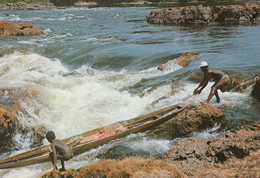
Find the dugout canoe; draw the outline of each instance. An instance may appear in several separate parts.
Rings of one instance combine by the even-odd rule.
[[[174,105],[169,107],[158,110],[135,118],[129,120],[121,121],[83,133],[63,140],[65,142],[70,146],[73,151],[74,156],[107,143],[110,141],[127,136],[127,135],[146,131],[155,127],[171,119],[184,109],[187,106]],[[0,160],[0,169],[5,169],[10,168],[21,167],[41,163],[49,161],[49,152],[51,152],[51,148],[50,145],[46,145],[5,159]],[[109,130],[113,132],[109,136],[98,138],[103,130]]]

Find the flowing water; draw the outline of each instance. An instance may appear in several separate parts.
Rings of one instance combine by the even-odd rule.
[[[20,121],[28,127],[43,125],[49,130],[55,131],[57,137],[61,139],[122,120],[126,120],[164,107],[184,101],[196,103],[206,100],[210,90],[211,82],[199,96],[192,96],[193,91],[198,85],[198,81],[193,79],[194,74],[201,73],[198,68],[200,61],[207,61],[212,68],[220,69],[231,75],[252,79],[260,74],[260,26],[211,24],[207,26],[173,26],[153,25],[146,23],[146,16],[153,10],[159,9],[152,7],[128,7],[126,8],[70,8],[63,10],[21,11],[0,11],[0,21],[21,22],[28,22],[44,30],[45,35],[40,36],[26,37],[0,38],[0,88],[12,89],[12,95],[27,94],[16,101],[28,113],[18,115]],[[87,152],[74,158],[66,163],[67,168],[78,168],[101,159],[100,155],[110,148],[118,146],[139,152],[143,155],[150,154],[161,157],[177,140],[170,137],[171,130],[168,123],[152,131],[128,136]],[[214,106],[229,105],[228,109],[223,109],[227,122],[237,124],[241,121],[259,121],[259,106],[250,95],[253,87],[249,87],[242,94],[232,91],[220,93],[221,103],[217,104],[214,96],[211,102]],[[51,162],[22,168],[0,170],[0,177],[38,177],[52,169]],[[175,58],[187,51],[198,52],[199,54],[188,67],[184,68],[176,65],[164,72],[157,70],[158,65]],[[29,150],[32,145],[31,137],[22,137],[18,132],[15,137],[19,150],[11,153],[12,155]],[[194,137],[208,138],[219,134],[219,125],[202,133],[195,133]],[[3,98],[11,98],[11,92],[3,91]],[[2,158],[6,157],[10,152],[0,156]]]

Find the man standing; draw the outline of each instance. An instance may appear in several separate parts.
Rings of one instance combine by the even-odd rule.
[[[202,90],[206,87],[209,81],[214,81],[215,83],[211,88],[211,90],[207,100],[206,101],[208,104],[214,95],[216,96],[218,104],[220,102],[220,98],[217,90],[219,89],[223,92],[225,92],[227,88],[228,84],[230,80],[228,75],[223,72],[223,71],[215,69],[209,69],[208,66],[209,66],[207,62],[201,62],[200,67],[201,70],[204,74],[203,80],[201,82],[198,87],[194,90],[193,94],[195,95],[200,94]]]

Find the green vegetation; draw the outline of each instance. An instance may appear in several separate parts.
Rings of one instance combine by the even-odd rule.
[[[227,2],[241,2],[254,1],[252,0],[0,0],[0,4],[3,3],[9,3],[20,2],[33,3],[46,2],[50,2],[57,6],[72,6],[73,4],[74,3],[78,1],[86,1],[86,2],[90,1],[94,1],[98,3],[98,4],[107,5],[112,5],[116,3],[129,2],[147,1],[157,3],[161,2],[162,4],[165,3],[169,2],[184,3],[203,3],[207,2],[208,3]]]
[[[3,3],[11,3],[20,2],[33,3],[46,2],[50,2],[50,0],[0,0],[0,4]]]
[[[49,1],[55,5],[59,5],[57,6],[62,5],[68,5],[66,6],[74,5],[72,4],[76,2],[80,0],[51,0]]]

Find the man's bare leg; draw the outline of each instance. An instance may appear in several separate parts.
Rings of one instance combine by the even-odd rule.
[[[217,99],[217,103],[220,103],[220,98],[218,94],[218,91],[216,89],[215,94],[215,95]]]
[[[221,81],[220,81],[216,83],[211,87],[211,91],[209,95],[207,100],[206,101],[208,104],[214,95],[215,95],[217,99],[218,104],[220,102],[220,98],[217,91],[219,89],[223,82]]]

